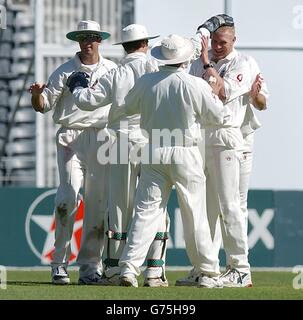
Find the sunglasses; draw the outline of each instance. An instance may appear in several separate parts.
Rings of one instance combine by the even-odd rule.
[[[77,36],[77,40],[80,42],[94,42],[102,40],[100,36],[98,35],[89,34],[87,35],[79,35]]]

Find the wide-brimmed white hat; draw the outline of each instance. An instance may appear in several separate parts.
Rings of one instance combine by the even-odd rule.
[[[175,34],[172,34],[167,37],[162,39],[162,41],[154,46],[151,50],[151,54],[156,60],[165,64],[176,64],[185,62],[189,60],[193,54],[195,48],[194,44],[191,40]]]
[[[145,27],[145,26],[137,24],[131,24],[122,29],[121,40],[120,42],[113,44],[116,45],[122,44],[124,43],[136,41],[146,39],[153,39],[159,37],[159,35],[155,36],[149,36]]]
[[[77,30],[69,32],[66,35],[67,38],[74,41],[78,41],[78,36],[81,35],[95,35],[100,36],[102,40],[106,39],[110,37],[110,33],[103,31],[101,31],[100,25],[96,21],[88,20],[83,20],[78,23]]]

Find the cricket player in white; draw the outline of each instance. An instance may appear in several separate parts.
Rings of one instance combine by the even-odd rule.
[[[246,230],[248,227],[248,220],[247,199],[249,187],[249,179],[251,174],[253,161],[253,148],[255,131],[262,126],[254,112],[255,108],[260,111],[267,109],[267,100],[269,95],[266,83],[255,60],[250,57],[252,77],[252,87],[250,93],[250,102],[247,107],[244,120],[241,126],[241,130],[244,141],[242,156],[240,160],[240,191],[241,209],[246,220]],[[229,260],[227,256],[227,265],[229,265]]]
[[[105,132],[110,106],[91,112],[81,111],[75,104],[71,93],[66,85],[67,78],[74,72],[79,71],[84,72],[89,75],[89,84],[93,85],[101,76],[116,66],[116,64],[100,56],[98,49],[101,41],[109,37],[109,33],[101,31],[98,23],[90,20],[79,22],[77,30],[68,33],[66,37],[71,40],[79,42],[81,51],[76,53],[74,57],[57,68],[49,78],[47,85],[34,83],[30,88],[33,108],[37,111],[43,113],[53,110],[53,119],[55,123],[61,126],[56,135],[57,155],[60,183],[55,200],[55,220],[56,224],[55,237],[55,250],[52,263],[52,283],[57,284],[65,284],[71,282],[66,270],[71,252],[71,241],[75,216],[80,200],[79,190],[83,185],[84,193],[85,213],[82,232],[81,245],[77,260],[80,267],[80,272],[79,284],[98,284],[102,275],[102,264],[101,257],[103,246],[103,232],[104,216],[107,209],[108,187],[108,165],[101,165],[97,160],[97,151],[101,143],[97,141],[97,136],[100,130]]]
[[[250,102],[247,107],[244,120],[241,126],[241,130],[244,142],[243,150],[240,154],[240,174],[239,179],[240,201],[241,209],[244,214],[246,233],[248,229],[248,218],[247,199],[249,187],[249,181],[252,169],[253,159],[253,153],[254,135],[256,130],[261,127],[261,125],[253,110],[253,109],[264,110],[267,108],[266,101],[269,95],[266,84],[260,73],[260,70],[254,59],[250,59],[252,75],[252,87],[250,93]],[[187,277],[177,280],[176,285],[181,286],[196,286],[199,278],[199,272],[194,269],[192,269]],[[213,239],[213,243],[215,251],[219,252],[222,241],[221,229],[219,225],[216,228],[216,234]],[[226,254],[226,273],[230,275],[230,257]],[[255,99],[258,95],[259,99]]]
[[[252,286],[250,267],[248,260],[247,219],[247,208],[245,215],[241,210],[247,203],[248,180],[249,162],[243,161],[245,153],[243,136],[241,128],[252,104],[264,109],[264,96],[259,95],[260,85],[256,72],[256,64],[253,58],[239,53],[234,49],[235,33],[232,17],[228,17],[228,23],[223,23],[212,33],[210,57],[207,47],[208,39],[204,38],[203,41],[201,58],[195,61],[190,68],[190,73],[194,75],[219,84],[221,88],[219,95],[224,104],[232,113],[232,117],[228,125],[231,127],[215,130],[205,127],[205,166],[207,182],[207,211],[213,239],[214,250],[219,254],[222,233],[224,246],[229,266],[228,271],[221,278],[225,286],[247,287]],[[255,79],[258,84],[258,92],[251,92]],[[175,284],[184,286],[187,279],[181,279]],[[197,280],[194,269],[188,278]],[[240,174],[242,174],[241,185],[240,184]],[[218,229],[221,223],[221,233]],[[243,195],[241,200],[240,191]]]
[[[121,257],[119,264],[121,268],[121,285],[138,287],[136,278],[140,273],[140,268],[146,257],[149,247],[153,240],[153,236],[162,220],[164,210],[168,201],[172,186],[175,185],[181,210],[186,248],[190,261],[200,272],[199,287],[221,287],[221,283],[218,278],[219,270],[217,266],[218,257],[211,250],[211,243],[210,230],[207,221],[205,195],[205,178],[203,170],[203,161],[197,143],[200,138],[200,122],[218,126],[222,125],[228,116],[221,102],[206,82],[187,73],[182,66],[187,61],[191,58],[194,52],[194,46],[193,42],[177,35],[170,35],[151,50],[151,55],[165,66],[160,66],[159,72],[144,75],[138,81],[125,100],[124,112],[129,115],[141,113],[140,127],[149,135],[149,144],[148,149],[152,154],[153,163],[143,163],[135,203],[135,215],[129,233],[129,238]],[[157,140],[153,140],[161,130],[176,133],[175,139],[169,141],[165,140],[159,144]]]
[[[127,238],[127,233],[133,214],[133,205],[140,169],[140,163],[130,160],[130,154],[131,150],[146,143],[146,138],[141,134],[140,125],[140,115],[125,116],[119,113],[119,107],[124,104],[125,97],[138,79],[143,75],[157,70],[157,63],[152,63],[147,58],[148,40],[159,36],[149,36],[144,25],[132,24],[122,29],[122,41],[116,44],[122,44],[127,54],[121,62],[119,67],[100,78],[98,84],[92,88],[76,88],[73,92],[76,104],[83,110],[96,110],[111,102],[108,127],[111,131],[113,143],[110,149],[110,172],[109,213],[106,232],[108,239],[108,243],[104,251],[104,258],[105,267],[103,281],[103,285],[120,285],[120,270],[118,263]],[[165,249],[169,223],[168,215],[163,215],[163,220],[154,234],[155,240],[150,248],[145,275],[145,286],[168,286],[164,273]]]

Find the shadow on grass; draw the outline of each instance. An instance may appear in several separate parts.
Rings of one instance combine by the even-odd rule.
[[[60,287],[69,286],[80,286],[76,283],[71,283],[67,285],[68,284],[62,285],[57,285],[59,284],[54,285],[52,282],[48,281],[8,281],[6,282],[8,286],[10,285],[25,286],[48,285]]]

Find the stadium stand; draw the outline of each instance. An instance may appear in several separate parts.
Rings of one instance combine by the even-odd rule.
[[[6,28],[1,29],[0,41],[0,159],[1,163],[0,170],[0,185],[16,185],[33,186],[35,183],[35,155],[36,151],[35,140],[35,114],[31,107],[30,97],[27,91],[29,85],[33,80],[34,37],[34,24],[32,15],[30,9],[30,1],[23,1],[0,1],[1,5],[5,6],[6,10]]]
[[[134,22],[134,0],[98,0],[76,1],[76,7],[73,1],[67,0],[0,0],[0,6],[5,7],[6,13],[6,28],[0,28],[0,185],[12,186],[16,185],[29,186],[52,187],[58,185],[58,179],[54,138],[57,129],[53,122],[51,113],[40,117],[32,110],[28,88],[34,80],[45,82],[50,73],[59,65],[73,55],[77,46],[66,39],[65,34],[76,26],[77,22],[81,19],[88,19],[100,21],[103,28],[112,34],[111,40],[102,45],[102,54],[106,57],[118,62],[123,54],[123,50],[117,46],[110,45],[120,38],[120,33],[123,26]],[[43,35],[39,40],[35,36],[35,28],[44,30]],[[41,160],[43,164],[43,169],[37,165]],[[41,137],[35,135],[38,130]],[[41,49],[35,52],[35,47]],[[42,181],[38,181],[42,176]]]

